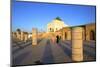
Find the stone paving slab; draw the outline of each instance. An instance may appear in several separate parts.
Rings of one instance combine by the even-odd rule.
[[[33,51],[32,49],[33,55],[33,63],[34,65],[36,61],[42,61],[43,54],[47,41],[48,40],[44,39],[38,44],[39,45],[33,46]]]
[[[42,63],[45,64],[49,64],[54,63],[54,57],[52,53],[52,49],[50,48],[52,48],[50,42],[50,40],[47,40],[47,43],[46,43],[44,52],[42,58]]]
[[[14,64],[17,65],[21,65],[34,64],[38,64],[40,62],[44,64],[55,63],[59,63],[72,62],[71,57],[71,45],[70,41],[62,41],[59,43],[58,44],[56,43],[51,42],[51,40],[45,39],[41,39],[43,40],[39,41],[38,45],[33,46],[31,42],[30,42],[28,46],[27,46],[23,49],[13,54]],[[89,51],[90,48],[95,49],[91,47],[84,46],[84,58],[85,56],[84,60],[90,59],[88,60],[94,60],[95,56],[94,58],[93,52],[94,53],[96,52],[92,50],[93,51]],[[88,45],[88,43],[84,43],[87,45]]]
[[[61,48],[62,47],[57,46],[59,45],[55,43],[54,45],[51,41],[51,45],[54,58],[55,63],[63,63],[69,61],[70,62],[71,61],[69,57],[70,56],[67,56]]]
[[[14,58],[15,58],[19,55],[23,53],[28,51],[29,50],[31,49],[28,49],[32,47],[28,47],[31,45],[31,42],[29,42],[25,44],[22,48],[19,48],[15,51],[16,50],[11,50],[15,52],[13,52],[12,53]],[[17,50],[18,50],[18,51],[17,52]]]
[[[30,45],[21,50],[17,53],[14,53],[13,57],[14,61],[15,64],[18,65],[26,65],[22,63],[29,55],[30,57],[29,53],[30,55],[32,50],[31,46],[32,48],[31,43]]]

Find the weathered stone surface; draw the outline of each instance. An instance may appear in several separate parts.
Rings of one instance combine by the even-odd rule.
[[[37,30],[38,29],[34,28],[32,30],[32,45],[37,45]]]
[[[83,28],[81,27],[74,27],[76,28],[72,28],[72,60],[75,61],[83,61],[83,37],[82,32],[83,34]]]

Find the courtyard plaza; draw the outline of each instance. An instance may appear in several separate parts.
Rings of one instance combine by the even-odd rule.
[[[72,59],[72,47],[71,40],[60,40],[59,43],[56,43],[56,41],[52,42],[53,41],[49,38],[45,37],[46,38],[42,38],[38,39],[37,44],[38,45],[33,46],[32,44],[32,40],[30,39],[25,42],[21,41],[18,41],[13,39],[12,44],[12,57],[13,57],[12,61],[13,65],[29,65],[33,64],[31,65],[47,64],[61,63],[65,63],[74,62]],[[83,44],[83,53],[84,57],[83,55],[84,60],[82,61],[95,61],[96,54],[95,51],[96,53],[96,48],[95,41],[84,41]]]

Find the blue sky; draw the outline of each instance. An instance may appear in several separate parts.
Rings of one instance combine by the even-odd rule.
[[[55,4],[40,3],[28,2],[13,2],[12,5],[12,30],[14,31],[18,28],[22,29],[22,30],[31,32],[32,28],[38,28],[40,30],[46,30],[46,28],[47,24],[57,17],[60,17],[65,23],[66,24],[70,26],[73,26],[85,24],[95,22],[95,15],[96,9],[95,11],[95,6],[89,6],[71,5]]]

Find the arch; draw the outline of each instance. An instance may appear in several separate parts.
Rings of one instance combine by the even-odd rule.
[[[53,28],[49,28],[50,32],[54,32],[54,29]]]
[[[95,40],[95,33],[92,29],[90,32],[90,40]]]
[[[65,32],[65,39],[67,39],[67,32]]]
[[[50,33],[52,29],[50,27]]]

